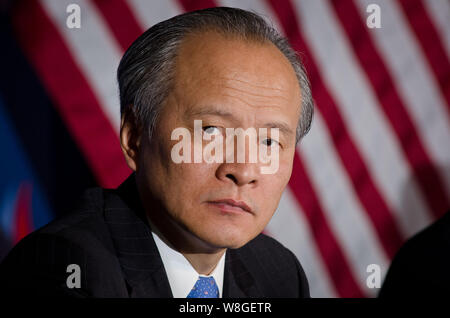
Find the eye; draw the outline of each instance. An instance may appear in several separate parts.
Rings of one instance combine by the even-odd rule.
[[[274,139],[271,138],[267,138],[262,141],[263,144],[269,147],[272,147],[274,145],[280,145],[279,142]]]
[[[221,133],[221,131],[218,127],[214,126],[205,126],[202,128],[205,133],[209,135],[217,135]]]

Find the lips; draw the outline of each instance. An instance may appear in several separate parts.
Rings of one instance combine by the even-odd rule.
[[[243,212],[252,213],[252,209],[243,201],[238,201],[231,199],[218,199],[220,200],[208,201],[208,203],[214,205],[222,210],[226,212]]]

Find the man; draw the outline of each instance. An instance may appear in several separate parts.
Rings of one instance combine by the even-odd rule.
[[[379,295],[380,298],[419,297],[446,297],[450,296],[450,210],[440,219],[407,241],[396,255],[388,272]]]
[[[155,25],[138,38],[125,53],[118,68],[122,120],[120,134],[121,146],[128,165],[134,172],[117,190],[97,189],[88,190],[75,211],[28,236],[13,249],[0,268],[0,284],[3,289],[35,290],[40,293],[95,297],[309,297],[308,283],[300,263],[292,253],[273,239],[260,234],[271,218],[291,175],[296,144],[308,130],[312,119],[313,105],[308,81],[301,63],[286,41],[259,16],[242,10],[229,8],[212,8],[180,15]],[[208,140],[224,137],[230,128],[255,129],[265,128],[271,131],[266,135],[258,135],[258,147],[278,156],[277,168],[271,173],[261,173],[268,161],[249,162],[250,147],[234,145],[217,157],[223,161],[188,161],[193,153]],[[175,152],[177,128],[192,133],[187,147]],[[244,154],[245,162],[236,162],[234,152]],[[231,140],[226,138],[226,142],[214,150],[216,156]],[[184,157],[182,163],[174,159],[174,153]],[[201,139],[197,138],[199,121]]]

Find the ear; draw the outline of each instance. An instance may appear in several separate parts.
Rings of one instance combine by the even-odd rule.
[[[126,160],[127,164],[133,171],[137,171],[138,167],[139,157],[140,137],[140,129],[135,117],[131,112],[123,114],[121,120],[120,134],[120,138],[121,148]]]

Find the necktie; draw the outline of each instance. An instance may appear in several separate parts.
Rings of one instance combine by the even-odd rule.
[[[218,298],[219,296],[219,292],[218,287],[214,279],[214,277],[199,277],[199,278],[192,289],[187,297],[188,298]]]

